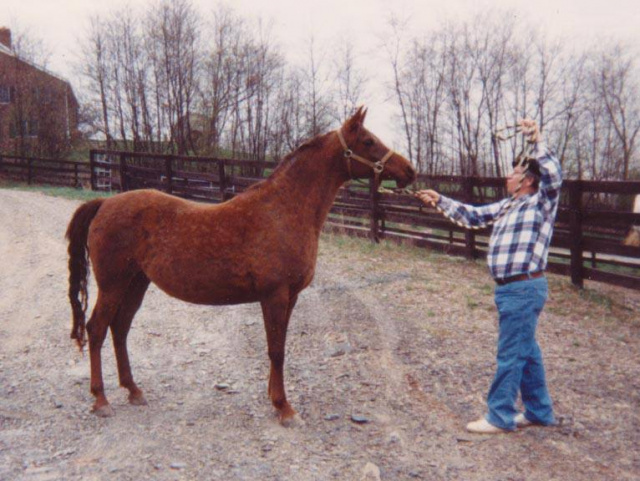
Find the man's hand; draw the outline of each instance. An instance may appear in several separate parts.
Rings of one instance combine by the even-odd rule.
[[[536,143],[542,141],[542,136],[540,132],[539,128],[535,120],[529,119],[520,119],[517,123],[521,131],[526,138],[527,136],[527,141],[531,143]]]
[[[430,189],[418,191],[415,195],[417,198],[421,200],[424,204],[428,205],[430,204],[434,206],[439,202],[440,194],[433,190]]]

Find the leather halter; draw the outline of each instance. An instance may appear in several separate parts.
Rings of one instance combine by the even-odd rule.
[[[344,139],[341,129],[337,129],[336,132],[344,150],[343,154],[347,162],[347,167],[350,179],[353,179],[351,168],[351,158],[371,167],[374,171],[376,182],[384,169],[386,163],[394,153],[394,150],[389,150],[382,159],[375,162],[355,154],[347,145]]]

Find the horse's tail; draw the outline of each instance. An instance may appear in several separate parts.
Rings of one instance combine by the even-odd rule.
[[[85,328],[85,315],[88,303],[87,281],[89,274],[89,264],[87,243],[89,226],[105,199],[95,199],[82,204],[75,212],[67,228],[65,237],[69,242],[68,250],[69,256],[69,288],[68,295],[72,309],[73,319],[71,338],[76,340],[81,351],[86,343]]]

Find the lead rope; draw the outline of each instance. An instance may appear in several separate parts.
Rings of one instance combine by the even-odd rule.
[[[432,202],[432,206],[440,213],[453,223],[465,229],[472,230],[478,230],[483,229],[498,222],[503,217],[506,215],[513,205],[521,188],[528,169],[529,162],[533,157],[531,156],[533,148],[534,142],[527,141],[522,153],[517,156],[516,161],[513,167],[523,167],[523,171],[520,177],[518,185],[516,189],[505,205],[499,211],[497,217],[490,221],[476,226],[470,226],[463,223],[454,218],[437,204]],[[519,133],[521,127],[517,126],[508,126],[498,130],[493,133],[494,137],[500,141],[505,141],[513,137]],[[414,195],[417,191],[406,188],[402,189],[387,189],[381,186],[378,191],[380,193]],[[515,131],[511,134],[503,136],[502,132],[511,129]]]

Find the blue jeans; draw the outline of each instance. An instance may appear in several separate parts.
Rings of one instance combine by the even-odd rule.
[[[515,406],[519,390],[525,407],[525,417],[536,424],[549,425],[555,422],[551,400],[547,389],[541,351],[535,337],[535,332],[539,316],[547,299],[548,285],[545,276],[495,287],[495,301],[499,314],[499,334],[497,356],[497,370],[487,398],[489,412],[486,418],[490,424],[506,430],[515,430],[514,418],[517,413]]]

